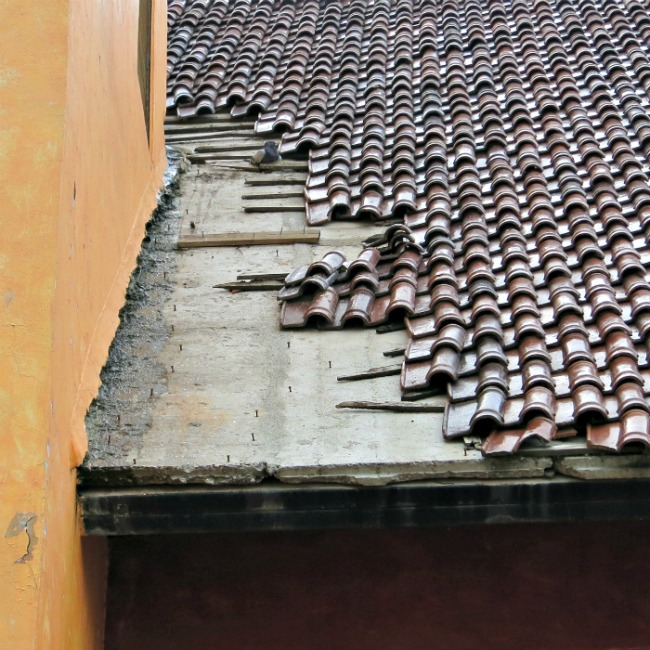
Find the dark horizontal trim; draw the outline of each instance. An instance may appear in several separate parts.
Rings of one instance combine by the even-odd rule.
[[[154,486],[109,489],[80,488],[79,496],[86,533],[94,536],[242,531],[329,529],[359,527],[380,527],[529,522],[586,521],[626,519],[650,519],[650,480],[624,481],[583,481],[571,479],[479,482],[426,482],[373,487],[355,487],[339,485],[287,485],[269,481],[246,487]]]

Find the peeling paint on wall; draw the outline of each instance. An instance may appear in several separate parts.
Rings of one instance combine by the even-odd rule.
[[[16,513],[9,525],[5,534],[5,539],[13,538],[25,533],[27,537],[25,553],[14,562],[20,564],[33,560],[33,550],[39,540],[36,535],[35,528],[36,522],[38,518],[36,513]]]

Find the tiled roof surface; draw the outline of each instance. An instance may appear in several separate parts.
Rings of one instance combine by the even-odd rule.
[[[283,131],[282,152],[309,150],[309,173],[306,191],[308,223],[319,224],[333,218],[385,218],[398,221],[350,263],[337,252],[288,276],[282,295],[284,327],[374,325],[404,319],[409,337],[400,381],[405,395],[414,398],[434,386],[448,389],[445,436],[486,435],[486,453],[513,453],[526,437],[555,438],[585,433],[590,446],[614,451],[635,440],[650,445],[650,362],[650,285],[648,279],[650,228],[650,18],[647,4],[634,0],[448,0],[224,2],[170,0],[169,107],[183,117],[228,106],[234,116],[258,112],[257,131]]]

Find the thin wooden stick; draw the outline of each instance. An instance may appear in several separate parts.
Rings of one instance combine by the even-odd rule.
[[[214,285],[213,288],[227,289],[232,292],[269,291],[277,291],[284,285],[280,282],[266,280],[268,281],[258,281],[230,282]]]
[[[356,381],[380,377],[399,375],[401,371],[401,364],[395,365],[374,368],[354,374],[338,376],[336,381]]]
[[[388,411],[413,413],[418,412],[444,412],[444,406],[431,404],[396,402],[378,402],[356,401],[348,401],[337,404],[335,408],[344,409],[379,410]]]
[[[318,243],[320,236],[320,230],[306,232],[298,231],[263,232],[238,233],[240,232],[186,236],[179,239],[177,246],[181,249],[205,247],[246,246],[303,243]]]

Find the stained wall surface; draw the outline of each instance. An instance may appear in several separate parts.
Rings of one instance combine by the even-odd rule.
[[[163,81],[166,34],[165,1],[154,0],[151,67],[152,71],[151,140],[147,136],[138,76],[138,2],[118,3],[108,0],[58,0],[45,4],[8,0],[0,4],[3,37],[0,47],[0,220],[0,418],[0,648],[92,649],[102,647],[106,554],[103,542],[82,539],[75,504],[76,467],[86,450],[83,416],[99,384],[99,374],[117,323],[128,277],[133,269],[146,221],[155,205],[164,165],[160,92]]]
[[[647,523],[474,526],[447,528],[189,536],[158,536],[154,538],[116,538],[111,541],[111,570],[107,616],[107,650],[165,650],[187,646],[199,650],[307,649],[450,650],[638,650],[650,648],[650,603],[646,595],[650,563],[644,546],[649,531]]]

